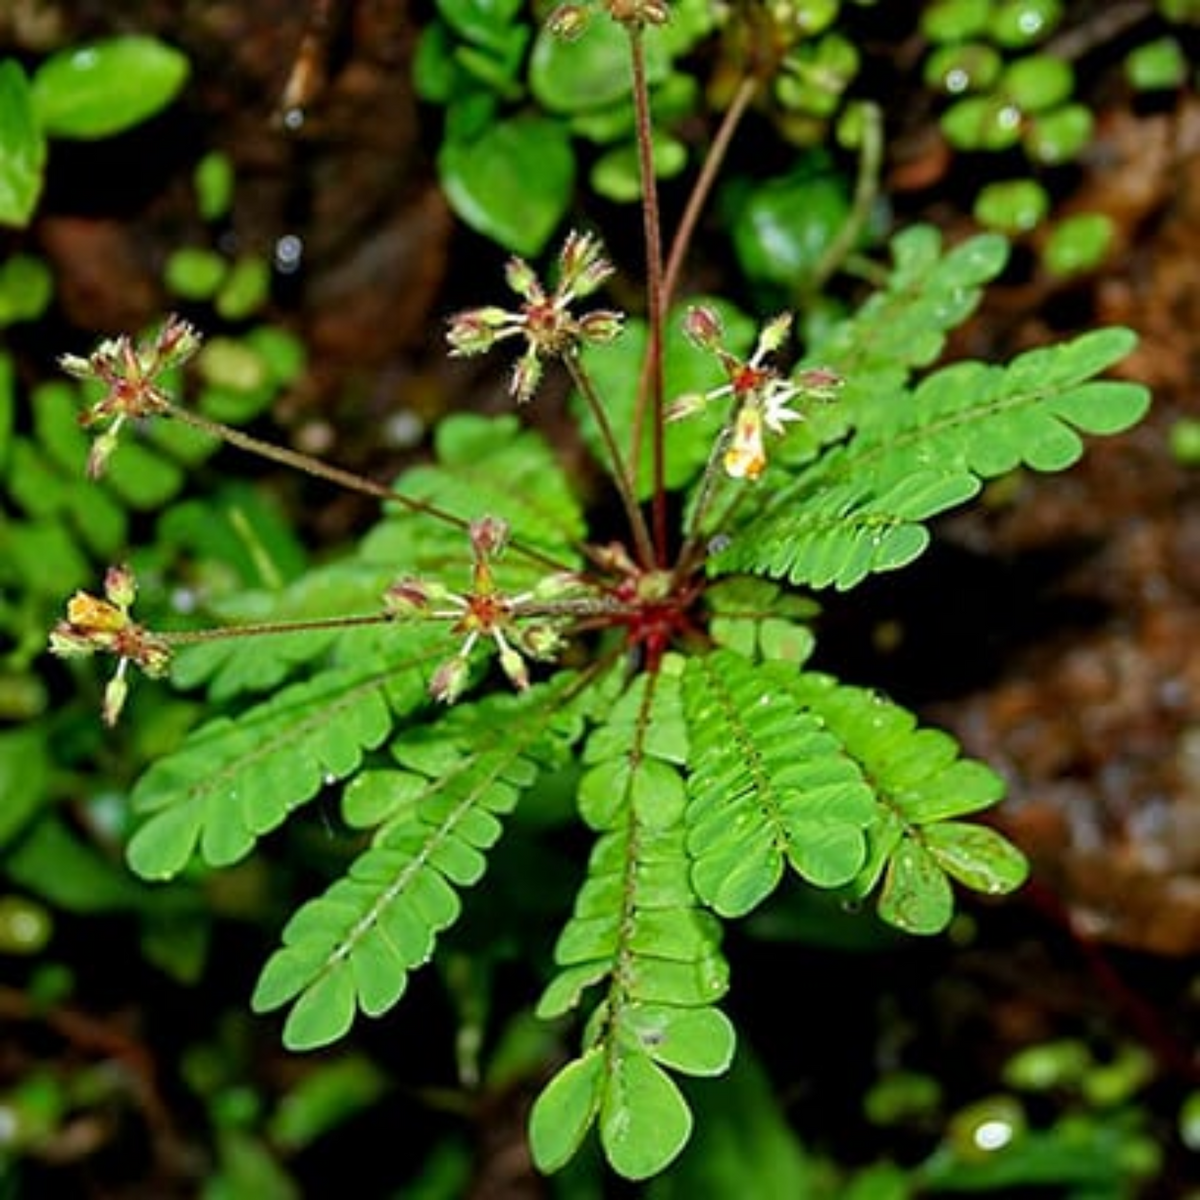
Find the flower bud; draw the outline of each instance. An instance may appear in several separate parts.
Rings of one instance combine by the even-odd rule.
[[[469,533],[473,551],[477,558],[487,558],[499,556],[507,545],[510,529],[509,523],[499,517],[487,516],[471,522]]]
[[[687,418],[703,410],[706,404],[706,396],[702,393],[694,392],[684,394],[674,399],[668,407],[665,414],[667,422],[676,422]]]
[[[784,344],[792,324],[792,313],[784,312],[775,317],[762,328],[757,344],[756,353],[762,355],[772,354]]]
[[[579,334],[585,341],[595,344],[602,344],[614,340],[622,331],[624,317],[619,311],[597,310],[585,314],[578,322]]]
[[[686,336],[700,348],[714,352],[719,352],[724,338],[724,329],[722,320],[716,310],[707,306],[698,305],[689,307],[684,320],[683,329]]]
[[[126,610],[133,604],[136,597],[136,581],[131,570],[126,566],[118,565],[108,567],[105,575],[104,590],[108,600],[122,610]]]
[[[532,344],[514,365],[510,379],[509,391],[519,405],[526,403],[531,399],[539,384],[543,373],[543,365],[537,354],[535,347]]]
[[[421,615],[428,610],[430,602],[429,589],[423,581],[412,577],[407,577],[390,585],[384,595],[384,604],[387,615],[394,618],[402,618]]]
[[[179,366],[190,358],[199,350],[202,339],[195,329],[186,321],[172,314],[160,330],[154,346],[154,359],[152,370],[159,371]]]
[[[540,661],[548,661],[555,657],[563,645],[562,638],[556,629],[546,624],[539,624],[526,627],[522,632],[521,643],[524,650],[532,657]]]
[[[493,306],[474,309],[459,313],[450,318],[446,336],[453,356],[465,357],[483,353],[489,350],[497,339],[498,331],[511,319],[505,309]]]
[[[584,33],[590,23],[590,14],[584,5],[576,3],[564,3],[555,9],[546,20],[546,28],[551,35],[566,41],[574,41]]]
[[[505,269],[505,279],[511,289],[528,301],[534,302],[543,298],[542,289],[532,268],[520,257],[514,256],[508,260]]]
[[[126,660],[121,660],[116,674],[109,680],[104,692],[102,711],[102,718],[105,724],[111,727],[115,725],[123,708],[128,692],[128,684],[122,669]]]
[[[430,683],[429,691],[432,698],[436,701],[452,705],[461,695],[467,683],[469,672],[469,666],[467,660],[459,654],[439,665]]]
[[[832,399],[844,384],[844,378],[827,366],[803,369],[795,374],[794,383],[809,397],[820,400]]]
[[[86,474],[89,479],[97,480],[103,477],[108,463],[118,444],[118,434],[121,422],[119,417],[112,427],[97,436],[90,447],[86,465]]]
[[[529,686],[529,677],[526,663],[518,651],[497,635],[498,654],[500,665],[506,676],[519,691],[525,691]]]
[[[571,231],[564,242],[559,255],[559,292],[575,297],[583,297],[597,290],[614,272],[614,267],[604,256],[600,242],[590,235]]]

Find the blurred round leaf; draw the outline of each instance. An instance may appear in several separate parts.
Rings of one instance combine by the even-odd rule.
[[[543,30],[534,44],[529,67],[529,84],[535,98],[548,112],[567,113],[585,112],[623,101],[629,94],[629,41],[626,31],[613,21],[598,21],[591,26],[586,37],[566,42]],[[659,40],[645,42],[647,78],[652,85],[662,81],[668,72],[669,64]]]
[[[1169,436],[1169,444],[1173,458],[1182,465],[1190,467],[1200,466],[1200,420],[1193,418],[1182,418],[1172,425]]]
[[[122,36],[91,44],[71,47],[47,59],[33,75],[32,90],[34,106],[44,131],[52,137],[91,139],[107,137],[129,129],[165,108],[175,97],[187,79],[190,67],[185,55],[169,45],[149,36]]]
[[[1025,113],[1042,112],[1061,103],[1071,95],[1074,85],[1074,72],[1070,65],[1061,59],[1048,54],[1032,54],[1021,58],[1011,64],[1004,73],[1000,82],[1000,90]]]
[[[53,931],[53,923],[49,912],[45,906],[24,896],[14,894],[0,895],[0,954],[19,955],[32,955],[40,953],[49,942]]]
[[[820,117],[830,117],[838,106],[846,89],[857,74],[861,56],[853,43],[837,34],[827,34],[815,43],[804,43],[785,61],[785,70],[776,83],[776,97],[786,107],[804,111]]]
[[[755,189],[737,212],[734,230],[734,244],[741,266],[752,279],[793,288],[800,287],[817,265],[827,247],[847,219],[851,205],[842,179],[832,175],[813,175],[809,170],[801,170],[769,181]]]
[[[864,1100],[864,1110],[869,1121],[874,1125],[888,1127],[929,1117],[936,1113],[942,1098],[942,1089],[938,1080],[930,1075],[910,1071],[894,1070],[880,1077],[869,1089]]]
[[[944,134],[952,146],[961,150],[999,151],[1010,148],[1018,143],[1021,135],[1021,113],[1015,104],[1000,95],[968,96],[950,106],[942,115],[940,122]]]
[[[927,5],[921,15],[921,28],[926,37],[935,42],[949,42],[965,40],[976,36],[986,30],[993,5],[991,0],[938,0],[938,2]]]
[[[1155,1062],[1149,1051],[1141,1045],[1129,1044],[1122,1047],[1110,1062],[1094,1064],[1082,1079],[1082,1089],[1085,1096],[1092,1104],[1103,1107],[1111,1107],[1129,1101],[1153,1079],[1155,1074]]]
[[[215,251],[205,248],[185,247],[171,253],[166,262],[164,272],[165,285],[175,296],[192,301],[211,299],[226,276],[227,264],[224,258]]]
[[[485,47],[495,47],[503,44],[522,5],[520,0],[438,0],[437,7],[439,14],[460,37]]]
[[[495,124],[481,136],[470,141],[456,139],[444,143],[438,158],[439,173],[452,207],[468,225],[508,249],[529,256],[541,251],[566,212],[574,183],[575,163],[567,131],[557,122],[538,116],[522,116]]]
[[[1161,14],[1168,20],[1174,23],[1200,25],[1200,0],[1159,0],[1158,5]]]
[[[1191,1152],[1200,1152],[1200,1091],[1193,1090],[1185,1098],[1181,1106],[1178,1118],[1178,1125],[1181,1141]]]
[[[41,259],[29,255],[17,253],[7,258],[0,267],[0,327],[22,321],[34,321],[44,313],[53,295],[54,283],[50,270]]]
[[[1091,110],[1082,104],[1071,103],[1038,115],[1028,122],[1022,134],[1022,143],[1028,156],[1034,161],[1045,166],[1053,166],[1074,160],[1089,142],[1094,128],[1094,120]]]
[[[1013,1055],[1005,1065],[1003,1074],[1004,1082],[1015,1089],[1032,1092],[1044,1092],[1063,1087],[1077,1087],[1093,1061],[1087,1046],[1081,1040],[1064,1038],[1031,1045]]]
[[[989,89],[998,81],[1003,67],[1003,60],[996,48],[981,42],[939,46],[927,59],[924,68],[924,80],[926,85],[950,95],[957,95]]]
[[[193,183],[196,191],[198,207],[202,217],[207,221],[219,220],[227,214],[231,205],[234,186],[234,171],[231,161],[227,155],[217,150],[203,156],[194,168]]]
[[[3,148],[0,158],[0,224],[24,226],[32,215],[41,191],[46,151],[45,138],[36,118],[30,86],[22,69],[15,60],[0,61],[0,144]]]
[[[1008,1147],[1026,1131],[1027,1122],[1023,1108],[1016,1098],[1002,1094],[984,1098],[969,1105],[954,1115],[948,1129],[949,1140],[960,1158],[967,1161],[985,1160]]]
[[[1023,47],[1039,43],[1047,37],[1062,19],[1062,0],[1008,0],[1002,4],[988,6],[993,9],[989,23],[989,30],[993,39],[1002,46],[1010,48]]]
[[[594,164],[590,176],[592,188],[597,194],[618,202],[634,202],[642,195],[637,149],[632,142],[608,149]],[[654,140],[654,155],[655,173],[658,178],[670,178],[681,172],[687,162],[687,151],[683,143],[667,135],[657,135]]]
[[[215,299],[215,309],[219,316],[228,321],[239,321],[253,315],[266,303],[270,288],[270,267],[264,258],[257,256],[249,256],[238,259],[229,270]]]
[[[1049,197],[1044,187],[1033,179],[1019,179],[991,183],[982,188],[974,203],[973,214],[980,224],[1012,236],[1030,231],[1043,219],[1049,208]]]
[[[1188,67],[1187,58],[1178,40],[1171,36],[1165,36],[1133,49],[1125,61],[1125,71],[1131,86],[1140,91],[1166,90],[1178,88],[1185,82]]]
[[[1042,250],[1042,262],[1052,275],[1067,276],[1094,269],[1103,261],[1112,244],[1115,232],[1112,220],[1102,213],[1080,213],[1058,222],[1051,231]]]

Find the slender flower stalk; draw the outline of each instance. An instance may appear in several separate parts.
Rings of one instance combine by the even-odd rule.
[[[626,466],[603,404],[596,392],[590,376],[577,356],[569,355],[564,361],[576,387],[585,401],[595,420],[611,462],[613,477],[627,518],[638,555],[644,566],[649,567],[655,562],[655,550],[642,512],[638,504],[630,472]]]
[[[664,378],[663,354],[664,340],[664,295],[660,213],[653,153],[653,121],[651,113],[642,24],[630,23],[628,27],[638,162],[642,196],[643,235],[645,246],[647,312],[648,333],[646,367],[651,427],[653,498],[653,539],[658,565],[665,565],[667,544],[665,471]],[[643,392],[635,410],[630,460],[635,477],[641,454],[646,396]]]

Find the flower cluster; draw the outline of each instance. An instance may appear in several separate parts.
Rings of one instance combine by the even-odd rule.
[[[158,382],[165,372],[183,363],[199,349],[201,339],[188,322],[170,316],[153,339],[136,347],[127,335],[105,340],[88,358],[64,354],[59,361],[63,370],[76,378],[100,381],[107,389],[103,397],[80,415],[80,422],[85,428],[102,427],[92,447],[88,462],[88,475],[94,479],[100,476],[117,444],[119,432],[126,420],[143,418],[168,412],[172,404]]]
[[[677,420],[690,416],[714,400],[729,399],[735,404],[723,459],[723,466],[729,477],[756,480],[768,464],[763,429],[779,435],[785,434],[787,423],[802,420],[804,415],[790,407],[798,399],[829,399],[841,384],[841,378],[826,368],[805,369],[789,379],[765,361],[783,346],[793,322],[790,313],[782,313],[763,326],[750,357],[743,360],[726,349],[724,342],[725,331],[718,312],[705,306],[694,306],[688,310],[684,325],[685,334],[697,345],[715,355],[726,372],[727,382],[706,392],[689,394],[678,398],[669,409],[668,419]]]
[[[506,282],[524,301],[518,311],[491,306],[464,311],[451,318],[447,334],[452,356],[471,356],[489,351],[496,342],[513,337],[523,337],[526,346],[513,371],[509,389],[519,404],[529,401],[541,381],[544,360],[572,354],[581,344],[609,342],[621,332],[622,314],[598,309],[578,317],[569,310],[573,302],[596,291],[613,274],[613,265],[604,257],[599,243],[589,235],[570,232],[559,254],[556,286],[548,293],[526,261],[514,256],[505,267]]]
[[[670,10],[666,0],[600,0],[600,5],[612,20],[631,29],[639,29],[646,26],[661,26],[670,19]],[[552,34],[565,40],[574,40],[585,32],[591,21],[593,4],[583,0],[567,0],[552,11],[547,19],[546,26]]]
[[[150,677],[164,675],[170,663],[170,648],[166,640],[133,621],[129,611],[136,597],[136,581],[127,567],[117,566],[108,568],[104,583],[104,600],[78,590],[68,603],[66,619],[58,623],[50,633],[50,651],[59,657],[74,658],[109,652],[118,658],[117,669],[104,691],[103,718],[110,727],[115,723],[124,704],[128,687],[125,676],[128,664],[132,662]]]
[[[502,671],[518,690],[524,690],[530,685],[526,656],[539,660],[552,659],[562,644],[558,633],[549,623],[521,623],[521,607],[530,597],[504,595],[496,585],[492,565],[503,552],[510,532],[506,521],[486,516],[470,524],[470,537],[474,561],[470,592],[456,594],[440,584],[413,578],[402,579],[390,587],[384,599],[388,612],[396,619],[450,619],[454,633],[463,639],[458,651],[436,669],[429,688],[434,699],[449,704],[457,700],[467,685],[470,672],[470,655],[482,637],[493,641]]]

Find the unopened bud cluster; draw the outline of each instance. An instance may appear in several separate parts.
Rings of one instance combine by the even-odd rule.
[[[152,340],[137,345],[126,335],[104,341],[88,356],[63,355],[58,362],[65,372],[79,379],[100,381],[106,388],[105,395],[80,415],[80,424],[87,428],[100,427],[88,460],[88,475],[93,478],[100,477],[116,447],[119,432],[126,421],[160,415],[170,410],[172,402],[159,383],[163,374],[187,361],[200,348],[201,338],[188,323],[170,316]]]
[[[548,293],[529,264],[518,256],[509,260],[505,272],[506,284],[524,301],[518,310],[487,306],[461,312],[451,318],[447,334],[452,356],[465,357],[487,352],[500,340],[520,336],[526,345],[513,370],[509,390],[519,404],[527,402],[534,395],[543,375],[544,361],[576,352],[581,345],[610,342],[621,332],[623,317],[619,312],[598,309],[578,316],[570,310],[573,303],[597,291],[614,272],[611,263],[606,259],[598,242],[589,235],[570,232],[559,253],[556,286]]]

